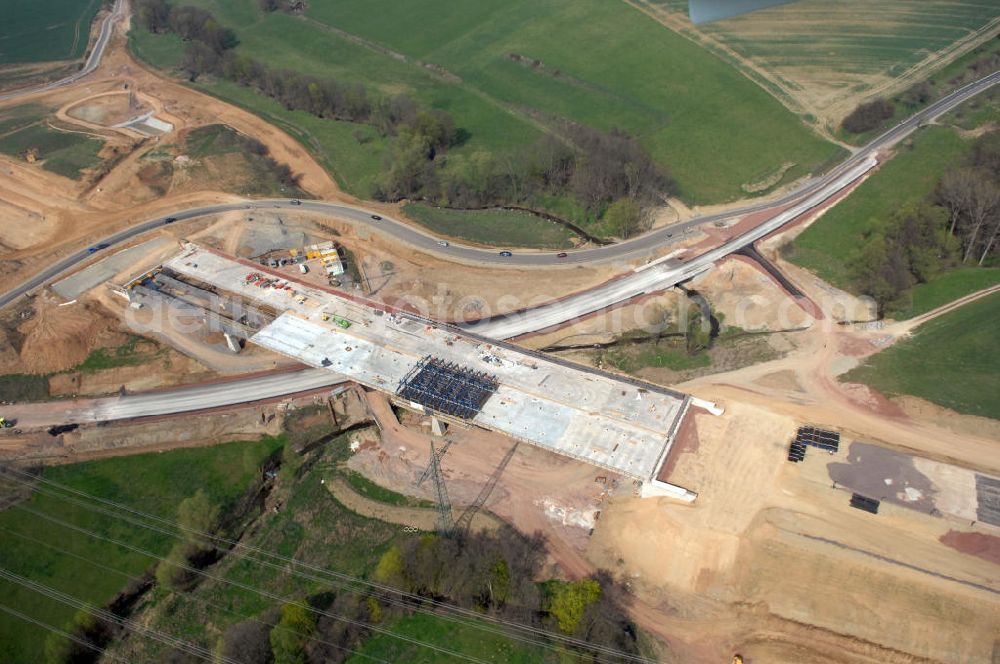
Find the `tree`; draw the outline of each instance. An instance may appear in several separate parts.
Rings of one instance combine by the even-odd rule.
[[[199,488],[193,495],[181,501],[177,509],[178,522],[183,528],[207,533],[213,530],[217,523],[219,515],[219,509],[217,505],[213,504],[205,492]],[[186,536],[193,541],[202,541],[202,537],[192,534]]]
[[[597,601],[601,595],[601,586],[595,579],[586,578],[573,582],[566,582],[558,581],[552,582],[554,588],[549,599],[548,612],[554,618],[559,629],[566,634],[574,634],[579,626],[587,606]]]
[[[193,576],[189,569],[197,556],[213,548],[212,541],[200,533],[211,534],[215,530],[219,516],[219,509],[208,497],[202,489],[198,489],[195,494],[181,501],[177,509],[177,522],[182,528],[181,541],[176,542],[163,561],[158,564],[155,575],[157,583],[168,590],[177,590],[185,588],[191,581]]]
[[[139,23],[152,33],[161,33],[171,28],[169,24],[171,9],[166,0],[141,0],[136,7],[136,15]]]
[[[246,620],[230,626],[221,637],[217,652],[222,657],[241,662],[243,664],[269,664],[273,659],[269,636],[274,620],[273,613],[269,613],[256,620]]]
[[[315,615],[300,604],[284,604],[281,609],[281,616],[279,622],[271,631],[269,639],[274,657],[275,664],[306,664],[307,660],[305,650],[306,646],[316,629]]]
[[[624,239],[629,238],[637,232],[643,230],[645,214],[642,208],[634,198],[626,196],[619,199],[609,206],[604,215],[604,219],[613,234]]]
[[[892,117],[894,113],[894,106],[889,102],[881,97],[870,102],[858,105],[842,122],[842,128],[850,133],[859,134],[875,129],[884,121]]]
[[[398,585],[402,580],[403,571],[404,567],[402,553],[398,545],[393,545],[381,556],[374,572],[374,578],[378,581],[384,583],[393,583]]]

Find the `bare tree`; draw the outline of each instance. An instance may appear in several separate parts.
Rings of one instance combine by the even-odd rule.
[[[995,183],[984,177],[980,176],[972,180],[968,194],[969,198],[967,211],[969,226],[964,240],[965,244],[962,261],[964,263],[968,261],[979,244],[980,233],[984,226],[995,219],[1000,212],[1000,190]]]

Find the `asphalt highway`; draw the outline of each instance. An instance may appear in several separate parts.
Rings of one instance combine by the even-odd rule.
[[[790,208],[745,233],[682,264],[675,260],[632,272],[597,289],[555,303],[468,326],[480,335],[503,339],[552,326],[646,292],[662,290],[709,268],[712,263],[773,231],[841,191],[876,165],[873,154],[902,140],[925,123],[931,122],[961,103],[1000,82],[1000,71],[960,88],[877,137],[826,174],[813,178],[779,199],[717,214],[698,217],[615,244],[573,251],[561,260],[554,252],[519,251],[506,258],[498,252],[459,244],[440,245],[440,238],[389,216],[375,219],[372,210],[321,201],[277,199],[207,206],[179,211],[145,221],[98,240],[91,248],[78,250],[0,297],[0,307],[6,306],[32,290],[43,285],[91,257],[104,255],[110,248],[164,225],[240,209],[276,209],[299,210],[361,222],[410,246],[460,261],[503,267],[552,266],[562,263],[605,263],[652,256],[655,251],[680,240],[684,234],[698,226],[771,209]],[[64,422],[104,421],[167,414],[251,402],[338,384],[343,379],[325,370],[311,370],[257,377],[226,383],[225,390],[214,384],[93,401],[76,407],[71,404],[57,418],[41,404],[5,407],[26,426]],[[13,95],[24,95],[72,83],[95,69],[110,36],[113,17],[122,7],[118,0],[84,69],[68,79]]]
[[[20,89],[9,93],[0,95],[0,101],[5,101],[67,86],[92,73],[99,65],[111,36],[114,21],[120,14],[123,7],[123,0],[116,0],[113,10],[104,20],[97,40],[83,67],[78,71],[60,80],[33,87]]]
[[[871,153],[890,147],[906,137],[923,124],[930,122],[972,97],[1000,82],[1000,71],[966,85],[932,104],[879,136],[823,176],[811,179],[781,198],[716,214],[699,216],[678,224],[658,229],[619,243],[567,252],[567,257],[560,259],[555,252],[515,251],[511,257],[500,256],[499,252],[453,243],[446,247],[439,245],[440,238],[404,222],[384,216],[379,220],[373,219],[374,213],[363,208],[312,200],[293,201],[288,199],[275,199],[207,206],[183,210],[139,223],[95,242],[111,247],[166,224],[169,217],[178,222],[245,208],[307,210],[318,215],[331,216],[366,224],[410,246],[460,261],[499,267],[550,266],[558,264],[606,263],[650,256],[657,250],[680,240],[684,234],[699,226],[770,209],[777,209],[823,191],[832,196],[842,185],[842,176],[870,158]],[[87,249],[82,249],[51,266],[27,281],[0,296],[0,309],[28,292],[52,280],[92,255]]]

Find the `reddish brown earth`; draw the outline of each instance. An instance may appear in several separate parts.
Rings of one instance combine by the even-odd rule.
[[[995,564],[1000,565],[1000,537],[976,532],[965,532],[950,530],[939,538],[940,542],[961,552],[981,558]]]

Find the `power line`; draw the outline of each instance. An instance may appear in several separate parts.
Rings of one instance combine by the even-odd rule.
[[[0,531],[6,532],[23,539],[84,562],[92,566],[121,576],[131,581],[143,581],[141,578],[55,545],[25,534],[0,526]],[[215,608],[235,616],[243,620],[247,620],[281,631],[299,633],[292,629],[277,625],[273,625],[253,616],[247,616],[220,603],[196,596],[193,591],[187,590],[175,590],[192,601]],[[309,637],[310,641],[327,645],[363,658],[386,664],[391,664],[386,660],[328,641],[315,637]]]
[[[643,663],[653,663],[650,659],[613,648],[590,643],[582,639],[553,633],[543,629],[492,616],[483,615],[471,610],[335,571],[322,568],[237,541],[203,532],[141,511],[119,503],[94,496],[46,478],[8,467],[5,470],[83,497],[168,526],[211,542],[218,542],[231,546],[230,552],[244,559],[310,580],[332,584],[350,592],[372,594],[390,604],[403,607],[508,638],[566,653],[565,647],[552,644],[548,640],[585,649],[621,660]],[[39,491],[96,512],[174,537],[178,536],[176,532],[165,530],[56,493],[35,487]],[[282,566],[241,553],[239,549],[280,561]],[[523,636],[500,629],[491,628],[481,622],[490,622],[531,636]],[[312,574],[294,570],[300,566],[329,578],[318,578]],[[447,615],[422,607],[426,604],[457,615]],[[354,586],[356,585],[380,591],[376,594]],[[32,485],[9,477],[8,480],[24,485]],[[456,616],[467,616],[472,622],[465,621]],[[546,639],[539,642],[532,636]],[[416,602],[416,606],[401,600]]]
[[[45,520],[94,538],[114,544],[191,573],[225,584],[231,585],[256,594],[321,615],[380,633],[389,637],[460,659],[481,664],[487,664],[484,660],[431,644],[358,620],[313,607],[305,603],[287,598],[271,592],[206,572],[182,563],[175,562],[144,549],[75,525],[58,518],[22,505],[13,505],[12,508],[27,512]],[[322,581],[324,580],[314,576],[314,580]]]
[[[114,624],[171,647],[209,662],[214,662],[213,653],[207,649],[164,632],[142,625],[135,621],[121,617],[62,592],[13,573],[0,566],[0,578],[58,602],[86,612],[106,622]],[[242,664],[225,656],[217,659],[225,664]]]
[[[3,604],[0,604],[0,610],[23,621],[31,623],[48,631],[63,637],[111,659],[129,664],[129,660],[108,652],[106,650],[87,640],[29,616]]]

